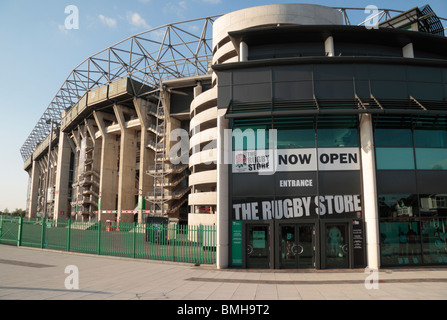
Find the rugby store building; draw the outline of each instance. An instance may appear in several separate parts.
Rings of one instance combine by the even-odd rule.
[[[439,21],[433,12],[428,19],[424,12],[428,7],[416,8],[382,22],[377,28],[344,25],[342,12],[333,8],[305,5],[274,5],[247,9],[227,14],[214,22],[214,62],[212,66],[217,82],[217,109],[218,149],[217,182],[218,267],[314,269],[441,265],[447,265],[446,237],[447,219],[447,42],[443,30],[435,27]]]

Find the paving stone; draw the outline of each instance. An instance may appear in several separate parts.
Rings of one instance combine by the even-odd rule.
[[[235,269],[219,270],[212,266],[196,266],[189,264],[77,254],[37,249],[0,245],[0,299],[5,300],[192,300],[197,301],[216,300],[221,301],[254,300],[375,300],[447,300],[447,268],[427,268],[382,270],[379,274],[378,290],[366,288],[365,281],[368,275],[361,270],[245,270]],[[71,273],[65,273],[67,266],[77,266],[79,273],[79,289],[66,288],[66,282]]]

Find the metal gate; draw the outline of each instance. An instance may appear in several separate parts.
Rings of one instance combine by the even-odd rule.
[[[19,237],[19,232],[20,218],[18,217],[4,217],[0,216],[0,243],[3,244],[17,244]]]

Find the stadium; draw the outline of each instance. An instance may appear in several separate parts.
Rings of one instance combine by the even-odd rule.
[[[134,222],[142,224],[157,218],[168,219],[170,223],[193,226],[216,226],[216,263],[218,268],[335,269],[393,266],[447,265],[447,179],[447,43],[441,18],[428,6],[402,11],[379,9],[359,25],[352,25],[349,18],[352,12],[365,9],[327,7],[303,4],[283,4],[249,8],[222,15],[169,24],[133,36],[89,57],[71,71],[20,150],[29,179],[27,202],[27,218],[42,217],[53,220]]]

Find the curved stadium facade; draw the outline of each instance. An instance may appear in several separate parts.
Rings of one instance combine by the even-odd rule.
[[[145,222],[149,217],[164,217],[181,224],[217,226],[217,268],[345,268],[436,265],[447,264],[447,44],[441,19],[427,6],[403,12],[379,10],[377,27],[368,22],[358,26],[347,24],[349,10],[302,4],[286,4],[250,8],[218,16],[167,25],[129,38],[87,59],[73,70],[21,149],[29,179],[27,215],[91,221]],[[186,31],[191,24],[201,31],[196,35]]]

